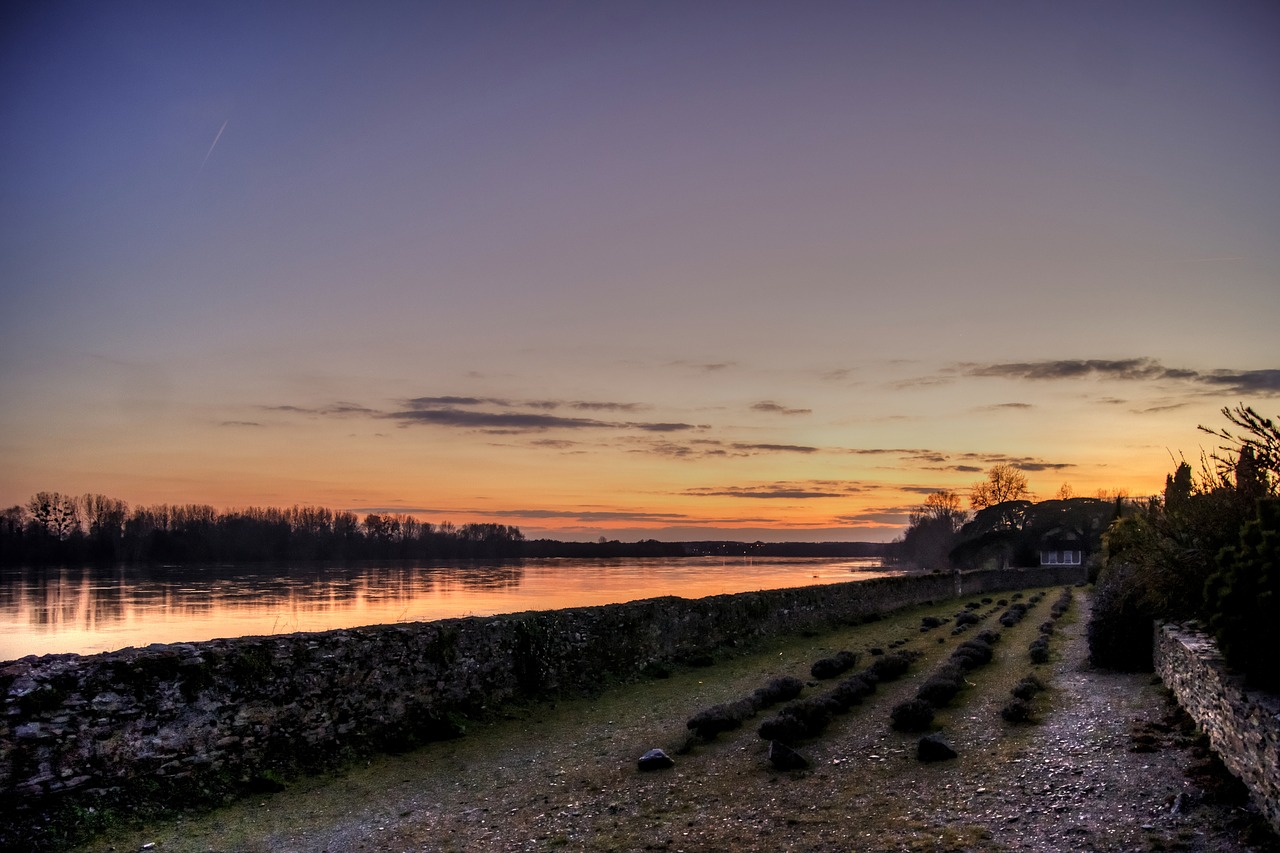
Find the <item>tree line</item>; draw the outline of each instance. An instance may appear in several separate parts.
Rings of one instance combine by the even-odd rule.
[[[319,506],[253,507],[223,511],[204,504],[160,504],[130,508],[124,501],[98,494],[75,496],[42,490],[24,503],[0,511],[0,565],[28,565],[112,563],[163,564],[275,562],[406,559],[501,558],[521,556],[524,536],[517,527],[498,524],[431,524],[402,513],[370,513],[361,518],[354,513]]]
[[[1091,555],[1101,551],[1103,533],[1129,502],[1123,492],[1103,493],[1095,497],[1080,497],[1065,483],[1050,500],[1034,501],[1025,474],[1012,465],[998,464],[989,469],[985,478],[973,484],[968,491],[968,510],[961,495],[952,489],[933,492],[910,515],[907,530],[889,547],[894,562],[929,569],[966,569],[1037,565],[1042,547],[1067,546]]]
[[[0,511],[0,565],[177,564],[377,560],[492,559],[549,557],[610,558],[723,556],[728,557],[874,557],[882,555],[885,545],[861,542],[781,542],[777,543],[720,541],[663,542],[651,539],[634,542],[601,539],[596,542],[569,542],[551,539],[527,540],[518,527],[498,524],[431,524],[405,514],[370,513],[363,516],[319,506],[255,507],[223,511],[201,504],[163,504],[130,508],[126,502],[98,494],[76,496],[41,491],[25,503]]]

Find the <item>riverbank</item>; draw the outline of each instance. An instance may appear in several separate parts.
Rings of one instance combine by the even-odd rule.
[[[256,796],[215,812],[118,832],[80,848],[85,853],[149,849],[187,853],[265,853],[269,851],[542,851],[559,850],[912,851],[916,852],[1181,850],[1202,853],[1272,853],[1277,844],[1218,771],[1151,677],[1088,670],[1083,632],[1089,597],[1081,588],[1050,640],[1050,662],[1034,666],[1027,655],[1057,589],[1012,628],[998,625],[999,603],[972,598],[982,622],[966,634],[951,635],[953,621],[924,633],[923,616],[953,620],[968,599],[902,610],[879,622],[778,640],[748,655],[724,658],[705,668],[680,668],[664,679],[616,687],[591,698],[508,707],[503,718],[475,726],[462,739],[434,743],[404,755],[379,757],[333,776],[298,780],[277,793]],[[807,770],[778,771],[767,760],[768,745],[754,733],[761,718],[686,751],[686,719],[713,705],[742,697],[776,676],[791,675],[810,681],[810,664],[843,648],[862,653],[864,666],[875,648],[893,650],[920,652],[906,678],[883,685],[861,705],[837,717],[823,735],[796,745],[811,764]],[[1000,629],[991,664],[968,674],[969,686],[934,721],[959,754],[955,760],[923,765],[915,757],[917,735],[898,733],[889,726],[889,709],[906,699],[974,630]],[[1050,688],[1032,701],[1039,725],[1013,725],[999,716],[1014,683],[1034,670]],[[652,773],[638,772],[635,759],[652,746],[670,751],[676,766]]]

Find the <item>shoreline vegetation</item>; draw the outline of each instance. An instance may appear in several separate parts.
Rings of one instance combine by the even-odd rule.
[[[41,491],[25,503],[0,510],[0,566],[22,566],[142,564],[248,564],[382,560],[501,559],[552,557],[608,558],[729,556],[866,558],[888,556],[888,543],[860,542],[746,542],[715,540],[672,542],[654,540],[582,542],[526,538],[519,527],[492,523],[434,524],[400,513],[358,515],[321,506],[252,507],[222,511],[203,504],[165,504],[130,508],[125,501],[97,494],[77,496]]]

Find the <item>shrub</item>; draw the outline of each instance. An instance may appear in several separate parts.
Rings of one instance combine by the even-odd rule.
[[[1024,617],[1028,609],[1028,604],[1016,603],[1011,605],[1001,616],[999,622],[1006,627],[1012,627],[1017,625]]]
[[[918,698],[905,701],[895,706],[891,711],[891,725],[895,730],[907,732],[918,732],[927,730],[932,724],[934,716],[934,707],[928,702]]]
[[[943,666],[947,671],[940,670],[929,678],[922,684],[917,693],[917,698],[922,700],[936,707],[945,707],[959,693],[963,686],[963,677],[958,667],[950,666]]]
[[[931,630],[940,626],[943,624],[943,619],[936,616],[923,616],[921,622],[921,630],[926,631]]]
[[[799,679],[789,676],[772,678],[765,686],[757,689],[752,695],[756,709],[761,710],[776,704],[796,698],[803,691],[804,684]]]
[[[759,736],[764,739],[792,743],[798,740],[818,736],[826,729],[834,715],[842,710],[838,704],[829,697],[816,697],[795,701],[785,707],[778,715],[763,722],[758,730]]]
[[[1039,693],[1047,689],[1044,683],[1037,677],[1033,673],[1023,678],[1012,688],[1011,692],[1014,697],[1025,701],[1029,700]]]
[[[755,712],[748,702],[736,702],[716,705],[699,712],[686,722],[687,727],[704,740],[712,740],[720,733],[740,728],[744,720]]]
[[[1241,527],[1238,545],[1223,549],[1218,558],[1218,570],[1206,582],[1206,597],[1210,610],[1210,626],[1228,663],[1246,674],[1250,682],[1262,688],[1274,690],[1280,688],[1280,660],[1276,657],[1280,646],[1280,500],[1259,500],[1257,517]]]
[[[879,657],[867,671],[875,675],[877,681],[887,682],[896,680],[904,675],[909,669],[916,655],[905,652],[897,652]]]
[[[1095,592],[1087,633],[1091,661],[1094,665],[1123,671],[1150,671],[1153,667],[1153,637],[1152,622],[1156,614],[1147,596],[1142,579],[1136,567],[1126,563],[1110,562],[1100,573]]]
[[[974,639],[961,644],[951,655],[951,661],[963,670],[970,670],[978,668],[990,662],[994,653],[990,644]]]
[[[1032,721],[1032,709],[1028,702],[1019,698],[1014,698],[1003,707],[1000,712],[1003,719],[1012,723],[1024,723]]]
[[[874,693],[876,689],[876,684],[860,675],[854,675],[838,683],[827,695],[845,710],[852,706],[860,704],[867,697]]]
[[[785,743],[793,743],[801,739],[804,735],[803,727],[799,720],[788,714],[783,713],[763,721],[758,729],[758,734],[762,739],[779,741]]]
[[[811,666],[811,674],[814,678],[823,680],[833,678],[844,673],[857,664],[859,655],[848,651],[841,651],[834,656],[818,660]]]
[[[1047,663],[1050,659],[1048,639],[1048,635],[1040,635],[1037,639],[1032,642],[1029,647],[1029,653],[1032,663],[1039,664]]]

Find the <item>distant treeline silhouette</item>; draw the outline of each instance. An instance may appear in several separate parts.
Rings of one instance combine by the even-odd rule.
[[[318,506],[256,507],[221,511],[204,504],[163,504],[130,508],[126,502],[98,494],[71,496],[55,492],[39,492],[24,504],[0,511],[0,565],[173,564],[386,560],[501,559],[524,557],[577,557],[581,558],[717,556],[732,557],[875,557],[884,554],[885,545],[861,542],[820,542],[749,543],[728,541],[662,542],[656,540],[577,542],[542,539],[527,541],[518,527],[485,523],[426,523],[406,514],[357,514]]]
[[[688,557],[707,556],[772,558],[779,557],[868,558],[884,556],[888,546],[882,543],[856,542],[779,542],[773,543],[709,540],[703,541],[665,542],[651,539],[629,542],[615,540],[591,542],[569,542],[547,539],[527,540],[523,548],[524,557],[575,557],[599,559],[629,557]]]
[[[92,493],[77,497],[40,491],[25,504],[0,511],[0,563],[11,565],[118,563],[168,564],[480,558],[493,559],[521,556],[524,537],[517,527],[498,524],[431,524],[401,513],[370,513],[361,518],[353,513],[316,506],[252,507],[223,511],[201,504],[163,504],[130,508],[124,501]]]

